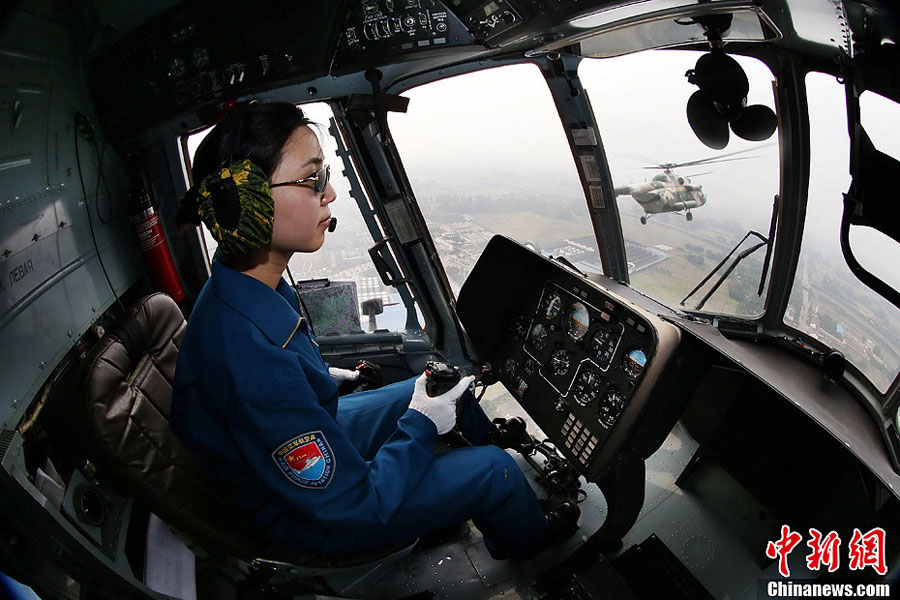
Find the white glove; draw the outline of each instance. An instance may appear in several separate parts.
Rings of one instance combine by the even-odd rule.
[[[449,391],[439,396],[429,397],[426,391],[426,377],[424,373],[416,380],[409,408],[417,411],[429,418],[435,425],[439,436],[448,432],[456,425],[456,404],[458,399],[475,379],[472,375],[463,378]]]
[[[357,381],[360,375],[360,372],[356,370],[350,370],[334,367],[328,367],[329,374],[336,383],[339,384],[346,381]]]

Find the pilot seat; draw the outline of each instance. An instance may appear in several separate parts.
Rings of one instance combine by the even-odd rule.
[[[346,594],[362,585],[390,562],[410,552],[415,544],[380,552],[336,558],[317,557],[267,545],[242,526],[243,516],[222,498],[221,491],[207,480],[199,460],[170,431],[168,422],[177,354],[187,323],[178,305],[167,294],[155,293],[139,299],[86,356],[83,397],[88,423],[90,455],[100,470],[114,481],[121,492],[129,495],[180,533],[195,553],[223,559],[222,565],[237,563],[245,588],[283,586]]]

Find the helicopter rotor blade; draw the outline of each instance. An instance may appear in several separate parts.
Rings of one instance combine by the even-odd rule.
[[[747,156],[737,156],[739,155],[758,150],[764,148],[773,146],[775,144],[768,144],[754,148],[750,148],[706,158],[676,163],[662,163],[658,165],[650,166],[644,166],[645,169],[673,169],[688,166],[692,166],[704,164],[710,164],[755,158],[759,158],[759,155]]]

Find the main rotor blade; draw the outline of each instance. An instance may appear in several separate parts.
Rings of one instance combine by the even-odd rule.
[[[759,158],[758,155],[734,158],[729,158],[742,154],[759,150],[764,148],[773,146],[775,144],[767,144],[754,148],[750,148],[711,157],[678,163],[664,163],[653,166],[645,166],[644,169],[673,169],[685,166],[691,166],[703,164],[713,164],[719,162],[726,162],[738,160],[744,160],[752,158]]]

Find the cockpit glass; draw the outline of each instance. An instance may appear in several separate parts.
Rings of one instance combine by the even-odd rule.
[[[544,78],[536,66],[529,64],[494,68],[429,83],[402,93],[411,99],[407,113],[389,113],[389,125],[422,212],[425,217],[452,288],[457,293],[489,240],[496,234],[506,235],[545,255],[568,256],[584,271],[603,272],[582,188],[560,120]],[[481,403],[490,416],[522,416],[529,424],[529,430],[541,436],[539,429],[512,396],[499,383],[488,389]],[[549,302],[544,308],[545,317],[558,318],[563,309],[562,302]],[[539,329],[528,334],[540,345],[544,333]]]
[[[806,79],[809,108],[811,150],[809,196],[800,257],[788,308],[784,317],[785,323],[839,351],[868,378],[881,393],[886,392],[900,369],[900,309],[858,281],[846,264],[841,251],[839,235],[844,193],[849,189],[849,141],[844,87],[832,77],[819,73],[810,73]],[[897,273],[897,243],[873,231],[853,227],[851,231],[851,246],[862,263],[894,287],[899,284]],[[874,139],[880,139],[879,128],[890,127],[892,115],[881,107],[861,103],[861,108],[871,118],[862,120]],[[881,151],[891,150],[882,146]]]
[[[691,130],[685,113],[688,100],[698,88],[684,77],[704,53],[695,51],[657,50],[611,58],[582,60],[578,75],[587,90],[610,167],[621,219],[631,286],[671,307],[747,317],[763,313],[766,288],[758,295],[765,254],[765,246],[743,259],[699,310],[698,305],[725,269],[723,268],[683,304],[679,304],[751,230],[768,237],[774,199],[779,190],[779,171],[777,134],[764,141],[750,142],[731,134],[726,147],[716,151],[704,145]],[[734,55],[750,81],[747,105],[762,104],[774,110],[773,75],[759,60]],[[749,236],[727,263],[761,241],[755,236]]]
[[[457,292],[490,238],[496,234],[504,234],[542,253],[584,258],[578,268],[602,273],[591,222],[571,152],[545,80],[536,66],[528,64],[496,68],[437,81],[406,91],[403,95],[410,98],[408,113],[389,113],[389,124],[420,207],[429,226],[453,291]]]

